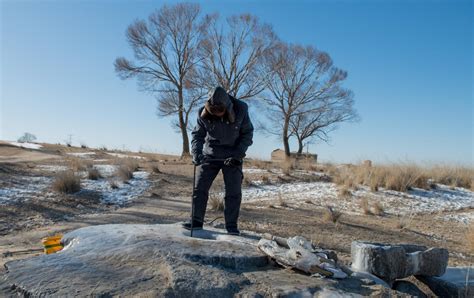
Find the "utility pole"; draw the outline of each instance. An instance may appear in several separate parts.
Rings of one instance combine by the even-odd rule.
[[[72,144],[72,138],[73,134],[68,134],[68,138],[67,145],[71,146]]]

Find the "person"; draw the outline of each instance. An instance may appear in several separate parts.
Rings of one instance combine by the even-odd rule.
[[[228,234],[239,235],[238,220],[242,196],[241,187],[243,178],[242,165],[247,149],[253,142],[253,134],[254,128],[249,117],[247,104],[231,96],[221,87],[217,87],[210,92],[205,105],[199,109],[197,122],[192,132],[192,149],[193,163],[196,167],[196,176],[193,194],[194,210],[194,216],[191,218],[193,229],[202,229],[207,205],[209,190],[217,174],[222,170],[225,186],[224,209],[225,226]],[[182,225],[187,229],[191,230],[191,221]]]

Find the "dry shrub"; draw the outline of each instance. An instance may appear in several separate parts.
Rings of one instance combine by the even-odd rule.
[[[265,184],[271,184],[271,183],[270,179],[268,175],[263,175],[262,178],[262,183]]]
[[[383,205],[379,202],[375,202],[373,205],[372,210],[373,214],[377,215],[378,216],[383,216],[384,214],[384,209]]]
[[[93,165],[91,161],[86,160],[74,157],[69,157],[67,158],[67,162],[68,164],[70,169],[75,172],[86,171],[92,167]]]
[[[474,223],[471,223],[467,231],[466,236],[467,247],[470,253],[473,254],[474,254]]]
[[[398,221],[396,227],[399,229],[404,229],[408,227],[411,222],[413,217],[412,215],[404,214],[400,215],[399,213],[398,217]]]
[[[356,175],[356,172],[353,167],[352,167],[345,166],[337,170],[338,171],[333,174],[333,180],[337,185],[341,185],[348,189],[350,188],[354,188],[356,187],[358,183]]]
[[[317,171],[318,168],[315,160],[313,159],[315,158],[303,158],[299,159],[297,164],[299,169],[307,171]]]
[[[329,175],[329,176],[333,178],[336,177],[339,171],[339,170],[334,164],[330,163],[327,163],[322,166],[323,171]]]
[[[53,183],[53,189],[56,191],[69,194],[77,192],[81,190],[81,188],[80,177],[73,171],[63,171],[65,172],[58,173]]]
[[[340,197],[344,197],[347,198],[352,196],[352,194],[350,190],[347,186],[344,186],[339,189],[339,195]]]
[[[114,189],[118,189],[119,187],[116,181],[110,181],[109,183],[111,188]]]
[[[409,191],[412,187],[417,187],[427,189],[429,189],[428,180],[420,168],[414,165],[396,165],[387,168],[387,172],[385,180],[385,187],[388,189],[403,192]]]
[[[116,175],[125,182],[133,178],[133,172],[131,168],[125,165],[121,165],[117,168],[116,173]]]
[[[159,164],[153,164],[151,167],[152,172],[158,174],[162,173],[158,165]]]
[[[286,161],[282,163],[281,167],[283,174],[289,176],[292,172],[294,168],[294,167],[291,162],[292,161]]]
[[[288,204],[281,194],[281,192],[278,197],[278,205],[281,207],[288,207]]]
[[[368,215],[372,214],[371,213],[369,205],[369,201],[368,198],[364,197],[362,197],[360,203],[360,207],[362,210],[363,214]]]
[[[437,183],[454,187],[462,187],[474,191],[474,168],[471,168],[459,166],[448,166],[435,166],[429,169],[427,175],[431,178]]]
[[[337,223],[342,215],[342,213],[336,210],[329,206],[328,205],[325,209],[323,217],[324,221],[328,222]]]
[[[125,165],[130,168],[130,170],[134,172],[134,171],[138,171],[139,167],[139,163],[137,159],[133,158],[123,158],[121,164],[124,165]]]
[[[209,197],[209,201],[210,209],[214,211],[223,211],[224,209],[224,200],[218,196],[214,194],[211,194]]]
[[[123,181],[125,182],[133,178],[133,172],[137,171],[139,168],[139,164],[137,160],[132,158],[126,158],[124,159],[120,159],[118,162],[118,166],[116,171],[116,175]]]
[[[245,175],[242,183],[242,184],[247,187],[253,186],[253,181],[246,176]]]
[[[93,180],[97,180],[101,178],[102,178],[102,176],[99,171],[98,169],[92,167],[88,169],[88,179]]]

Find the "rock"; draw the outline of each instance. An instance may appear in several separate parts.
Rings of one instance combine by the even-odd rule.
[[[180,225],[103,225],[82,228],[64,235],[62,241],[65,247],[58,253],[5,263],[8,272],[5,282],[15,286],[17,290],[27,295],[42,296],[54,293],[55,296],[68,296],[72,294],[80,296],[98,296],[144,294],[155,296],[166,296],[172,293],[179,293],[183,296],[189,295],[202,296],[215,295],[220,297],[231,296],[239,290],[239,284],[245,282],[245,278],[231,271],[260,267],[268,264],[268,258],[250,244],[256,239],[248,238],[239,239],[221,232],[204,230],[194,232],[195,238],[188,237],[189,231],[182,229]]]
[[[269,261],[266,255],[256,248],[260,236],[249,232],[243,232],[242,236],[229,236],[221,230],[205,226],[205,230],[196,231],[193,238],[189,237],[189,231],[183,229],[180,224],[160,225],[122,225],[98,225],[79,229],[64,235],[62,241],[65,246],[63,250],[54,254],[37,256],[19,260],[10,261],[5,264],[6,272],[0,276],[0,296],[16,296],[20,293],[25,296],[115,296],[190,297],[272,297],[280,294],[301,297],[307,295],[317,296],[325,291],[342,293],[346,296],[371,296],[389,290],[370,281],[352,277],[340,280],[318,278],[282,269]],[[5,293],[5,289],[12,292]]]
[[[459,297],[461,298],[474,297],[474,267],[448,267],[443,275],[439,277],[417,276],[415,277],[425,284],[437,295],[441,297]]]
[[[423,298],[428,296],[422,291],[414,284],[408,281],[403,280],[399,280],[394,282],[394,284],[392,288],[397,291],[400,292],[407,294],[411,297],[421,297]]]
[[[444,274],[448,261],[448,250],[440,248],[432,248],[428,249],[424,246],[412,245],[408,244],[394,245],[354,241],[351,246],[352,268],[354,271],[367,272],[379,277],[391,285],[397,279],[401,279],[411,275],[438,276]]]

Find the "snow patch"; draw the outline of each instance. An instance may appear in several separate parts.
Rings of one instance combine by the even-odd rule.
[[[95,155],[95,152],[69,152],[71,153],[66,153],[67,155],[83,158],[91,158],[91,155]]]
[[[150,182],[148,179],[150,173],[143,171],[137,171],[133,173],[133,178],[129,180],[125,183],[120,181],[114,181],[119,188],[112,188],[109,180],[105,179],[93,180],[82,180],[82,191],[93,190],[101,193],[101,201],[104,203],[122,205],[127,203],[139,197],[150,186]]]
[[[20,147],[22,148],[33,149],[37,149],[35,150],[42,148],[42,145],[34,143],[20,142],[7,142],[10,144],[14,146]]]
[[[17,203],[31,200],[32,199],[37,199],[42,192],[52,183],[52,178],[48,177],[38,176],[13,176],[8,186],[0,188],[0,205],[4,205]]]
[[[107,153],[107,154],[120,158],[128,158],[141,159],[145,159],[145,157],[133,155],[129,155],[118,153]]]
[[[251,174],[268,174],[269,172],[270,171],[266,169],[254,168],[244,168],[243,171],[244,173]]]
[[[352,191],[353,197],[349,199],[340,198],[338,195],[338,188],[336,184],[328,182],[309,182],[263,185],[257,185],[256,180],[250,187],[243,189],[242,196],[244,202],[273,201],[277,202],[281,198],[292,206],[302,205],[309,199],[313,204],[321,206],[332,206],[347,213],[362,214],[363,212],[360,206],[360,199],[364,197],[369,198],[369,202],[378,202],[382,204],[385,213],[389,213],[398,215],[407,214],[415,214],[454,211],[466,208],[474,208],[474,192],[460,188],[453,190],[446,186],[439,185],[436,189],[428,190],[416,189],[406,193],[387,190],[381,190],[377,192],[371,192],[369,188],[364,186],[359,186],[358,190]],[[459,213],[458,218],[468,215]],[[474,216],[470,213],[469,217]]]
[[[67,166],[59,165],[39,165],[35,168],[38,169],[53,172],[58,172],[65,171],[69,169]]]
[[[472,222],[474,222],[474,210],[470,211],[464,212],[461,212],[453,214],[445,215],[443,218],[444,220],[461,222],[461,223],[468,224]]]

